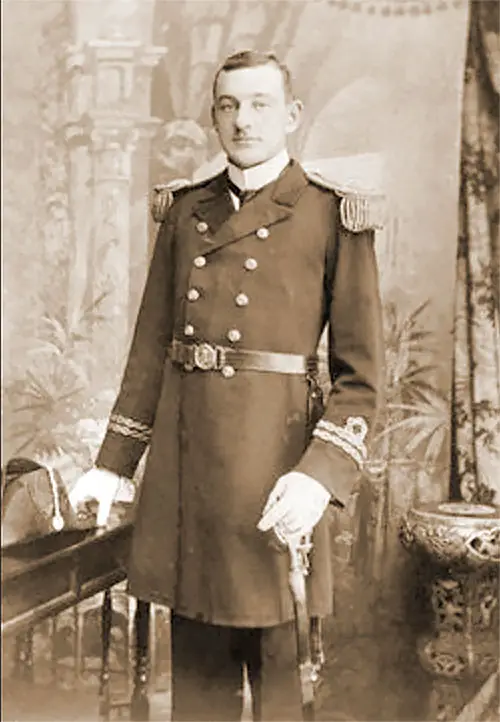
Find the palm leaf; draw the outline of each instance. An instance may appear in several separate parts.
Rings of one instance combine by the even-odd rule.
[[[414,345],[433,336],[432,332],[425,330],[410,330],[408,337],[409,342]]]
[[[62,352],[67,347],[68,339],[68,332],[63,323],[54,317],[43,316],[42,321],[42,327],[41,325],[42,339],[47,343],[49,343],[54,346]]]
[[[417,449],[425,440],[428,444],[440,427],[432,427],[425,424],[424,421],[424,426],[420,426],[416,432],[411,440],[407,443],[406,448],[407,452],[411,453]]]
[[[414,378],[414,377],[426,374],[437,373],[438,367],[434,364],[427,364],[421,366],[417,364],[412,360],[409,365],[408,370],[405,374],[405,379],[410,380]]]
[[[384,437],[399,431],[407,431],[415,433],[419,432],[423,425],[432,425],[431,428],[435,428],[435,417],[430,415],[425,417],[423,414],[416,417],[410,417],[389,423],[379,435],[380,439]]]
[[[429,440],[425,455],[426,462],[427,461],[434,464],[444,447],[447,436],[447,429],[445,426],[437,427]]]
[[[18,406],[13,407],[12,410],[13,413],[21,413],[25,411],[30,411],[45,408],[47,407],[47,402],[39,401],[32,402],[34,401]]]
[[[37,436],[36,432],[34,435],[33,435],[29,438],[19,447],[18,447],[14,453],[14,456],[18,456],[36,440]]]

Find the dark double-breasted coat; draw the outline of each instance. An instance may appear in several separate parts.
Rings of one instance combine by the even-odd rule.
[[[132,476],[148,444],[149,451],[138,502],[129,569],[130,592],[141,598],[165,604],[183,616],[215,624],[256,627],[275,625],[294,617],[288,583],[289,556],[255,528],[269,493],[279,476],[295,468],[321,481],[339,502],[345,503],[358,476],[358,467],[375,413],[382,355],[381,317],[373,229],[351,231],[340,195],[310,179],[295,161],[279,177],[235,213],[224,173],[199,185],[179,191],[159,231],[122,384],[96,464],[124,476]],[[219,371],[187,370],[172,362],[168,349],[174,337],[185,343],[206,342],[234,348],[310,356],[314,353],[326,322],[330,321],[329,362],[334,387],[314,437],[307,437],[308,385],[304,376],[238,369],[232,376]],[[315,529],[309,585],[311,615],[329,614],[332,598],[328,512]]]

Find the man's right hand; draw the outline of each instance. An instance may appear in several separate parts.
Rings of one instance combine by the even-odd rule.
[[[113,502],[117,493],[120,482],[120,477],[114,473],[103,469],[93,468],[78,479],[75,485],[69,495],[69,500],[76,513],[80,504],[90,500],[96,500],[98,504],[97,521],[96,519],[97,526],[106,526],[111,508]]]

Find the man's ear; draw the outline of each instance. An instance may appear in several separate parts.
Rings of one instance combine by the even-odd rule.
[[[217,130],[217,125],[215,109],[214,103],[213,105],[212,103],[210,111],[212,123],[214,128]]]
[[[302,119],[303,109],[303,105],[302,101],[298,99],[295,99],[288,104],[288,117],[287,121],[286,130],[287,134],[292,133],[300,127]]]

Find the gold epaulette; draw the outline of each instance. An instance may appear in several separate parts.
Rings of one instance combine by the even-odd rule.
[[[368,230],[380,230],[384,227],[386,211],[385,196],[381,193],[373,191],[364,190],[328,179],[318,172],[312,171],[306,171],[307,177],[314,183],[321,187],[334,192],[341,198],[340,209],[341,222],[346,229],[354,233],[358,233]]]
[[[162,223],[166,218],[168,212],[173,204],[175,191],[188,187],[193,184],[187,179],[177,179],[165,184],[159,184],[153,187],[151,202],[151,213],[153,220],[157,223]]]

